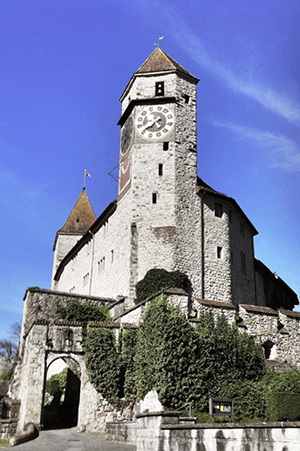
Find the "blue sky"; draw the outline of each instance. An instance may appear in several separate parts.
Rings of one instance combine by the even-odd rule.
[[[82,188],[84,168],[88,169],[93,178],[87,180],[87,192],[97,216],[117,195],[117,184],[108,174],[118,163],[120,104],[118,100],[131,76],[152,52],[159,35],[164,37],[161,47],[200,80],[198,87],[198,173],[207,183],[236,200],[260,233],[255,239],[255,255],[289,284],[300,297],[299,262],[300,240],[299,218],[300,164],[300,44],[300,4],[298,0],[239,0],[174,0],[0,0],[0,163],[1,210],[0,233],[1,238],[0,305],[0,337],[5,336],[10,325],[21,319],[24,292],[29,285],[50,288],[53,245],[56,231],[63,225]]]

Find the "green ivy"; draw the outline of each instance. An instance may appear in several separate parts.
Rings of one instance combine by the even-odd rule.
[[[136,288],[136,304],[144,300],[158,292],[164,288],[172,287],[173,288],[181,288],[187,291],[189,282],[187,275],[178,271],[169,272],[163,269],[150,269],[147,273],[143,279],[137,283]]]
[[[83,343],[85,340],[88,322],[94,321],[108,323],[112,321],[108,307],[104,307],[100,308],[96,306],[89,303],[81,304],[77,301],[73,301],[68,303],[66,307],[57,307],[56,313],[60,315],[61,318],[67,321],[77,322],[81,322],[82,327]]]
[[[134,395],[135,387],[137,383],[137,377],[135,369],[135,360],[138,328],[123,327],[122,332],[120,337],[121,367],[121,373],[122,385],[124,390],[124,394],[127,399],[131,399]]]
[[[120,394],[120,371],[121,365],[120,356],[117,350],[114,329],[102,327],[88,327],[87,335],[84,347],[85,349],[85,359],[87,371],[91,382],[94,386],[109,403],[115,404],[117,401]]]
[[[209,399],[215,397],[234,399],[235,409],[235,421],[262,421],[300,418],[299,404],[300,398],[300,373],[295,370],[280,374],[266,371],[265,362],[262,349],[248,334],[240,332],[235,325],[230,325],[224,315],[215,316],[211,311],[201,313],[195,328],[177,308],[169,304],[165,295],[161,294],[152,300],[147,308],[143,323],[136,327],[122,327],[117,345],[113,328],[108,326],[96,327],[89,327],[85,344],[85,355],[86,365],[90,380],[97,390],[112,404],[118,403],[119,398],[124,396],[128,399],[142,399],[152,388],[156,389],[160,401],[166,409],[177,409],[190,401],[199,421],[207,420]]]
[[[58,307],[56,312],[60,315],[62,319],[69,321],[81,322],[86,324],[90,321],[97,321],[104,322],[110,319],[109,312],[109,308],[105,307],[100,308],[96,306],[89,303],[81,304],[77,301],[73,301],[68,303],[66,307]]]
[[[258,391],[255,386],[255,382],[265,373],[265,363],[261,348],[246,334],[241,334],[235,326],[229,325],[224,316],[219,316],[216,320],[211,312],[201,314],[198,327],[192,327],[178,308],[169,305],[165,296],[160,296],[151,302],[146,312],[143,324],[139,326],[136,350],[135,365],[136,376],[135,395],[137,399],[143,398],[149,390],[155,388],[162,404],[168,409],[175,409],[190,401],[198,411],[204,412],[208,410],[208,401],[210,397],[230,397],[234,395],[237,404],[236,411],[239,416],[246,415],[263,416],[263,399],[259,404],[259,408],[252,410],[245,407],[257,403],[256,398]]]

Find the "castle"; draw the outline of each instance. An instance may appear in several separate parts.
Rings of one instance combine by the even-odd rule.
[[[195,321],[199,310],[209,308],[216,312],[224,312],[230,322],[235,322],[238,313],[241,320],[238,325],[257,338],[265,349],[267,358],[288,359],[300,368],[300,353],[298,346],[300,335],[300,313],[291,311],[299,302],[296,293],[261,262],[255,259],[253,239],[258,232],[234,199],[214,190],[197,176],[196,89],[198,80],[166,53],[159,46],[133,75],[120,99],[122,103],[118,193],[117,198],[96,218],[85,190],[82,191],[65,224],[57,233],[55,239],[51,291],[34,287],[26,290],[18,361],[10,391],[13,406],[20,407],[18,426],[20,432],[27,422],[42,423],[43,400],[47,370],[55,360],[62,359],[79,380],[78,426],[83,430],[98,430],[105,427],[107,416],[113,415],[106,402],[89,381],[84,361],[81,324],[61,321],[56,309],[73,301],[109,307],[117,331],[125,323],[137,324],[142,318],[148,300],[135,305],[135,286],[151,268],[161,268],[171,271],[178,270],[186,274],[190,282],[189,292],[169,289],[165,291],[170,302],[177,305],[190,318]]]
[[[135,285],[151,268],[163,268],[170,271],[179,270],[187,274],[191,283],[191,300],[198,298],[215,301],[292,309],[299,302],[294,292],[262,263],[254,258],[253,238],[258,232],[234,199],[215,191],[197,176],[196,89],[199,80],[193,76],[160,48],[156,48],[146,61],[133,75],[121,97],[122,113],[119,123],[121,130],[119,165],[118,199],[107,207],[100,216],[96,219],[85,191],[81,193],[64,226],[57,233],[54,246],[54,258],[51,290],[106,297],[115,299],[119,296],[126,298],[126,307],[132,306],[135,295]]]

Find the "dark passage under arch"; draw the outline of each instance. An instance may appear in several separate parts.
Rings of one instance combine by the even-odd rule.
[[[78,419],[78,410],[80,398],[80,375],[74,366],[78,363],[73,360],[70,366],[67,358],[65,363],[73,369],[69,367],[65,369],[66,375],[66,379],[65,388],[62,390],[59,389],[59,384],[55,382],[51,385],[51,395],[48,395],[45,388],[42,422],[43,429],[60,429],[73,427],[77,425]]]

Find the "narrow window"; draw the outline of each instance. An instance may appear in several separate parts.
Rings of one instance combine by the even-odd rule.
[[[215,215],[216,217],[220,217],[221,218],[223,213],[222,204],[216,203],[215,204]]]
[[[97,266],[98,264],[98,274],[105,270],[105,257],[103,257],[103,258],[99,260]]]
[[[242,273],[246,276],[246,256],[241,250],[241,269]]]
[[[243,238],[245,235],[245,228],[243,223],[241,221],[240,224],[240,233]]]
[[[89,273],[88,273],[84,275],[83,280],[83,285],[84,287],[88,285],[89,277]]]
[[[231,264],[233,264],[234,259],[232,250],[230,255],[231,259]]]
[[[164,82],[156,82],[155,87],[155,96],[164,96]]]
[[[65,346],[67,346],[68,347],[73,345],[73,331],[69,329],[68,329],[64,331],[64,338]]]
[[[217,257],[218,259],[222,259],[222,247],[218,246],[217,247]]]
[[[184,95],[183,97],[184,99],[184,101],[187,105],[189,102],[190,97],[188,95]]]
[[[114,261],[114,250],[111,250],[111,263],[115,262]]]
[[[152,193],[152,203],[155,204],[157,203],[157,193]]]
[[[159,164],[158,167],[158,175],[161,176],[163,175],[163,164]]]
[[[169,149],[169,142],[164,142],[163,145],[163,150],[165,151]]]

